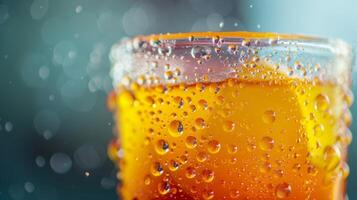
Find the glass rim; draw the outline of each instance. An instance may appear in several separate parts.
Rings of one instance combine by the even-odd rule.
[[[266,40],[268,43],[260,43],[259,45],[268,46],[273,45],[267,41],[278,41],[282,43],[280,44],[287,45],[290,43],[295,43],[295,45],[307,46],[311,48],[321,49],[325,49],[336,55],[341,56],[348,58],[353,58],[352,50],[352,46],[348,43],[340,38],[322,37],[312,35],[298,34],[283,33],[273,32],[260,32],[238,31],[234,31],[230,32],[192,32],[172,33],[158,34],[144,35],[140,35],[130,38],[125,41],[134,42],[137,40],[149,42],[157,40],[160,41],[164,41],[167,43],[174,42],[175,47],[182,45],[188,46],[200,44],[203,45],[207,44],[208,45],[212,44],[212,38],[215,37],[223,38],[225,44],[235,44],[240,45],[239,40],[255,40],[262,41]],[[256,44],[252,43],[249,47],[254,47],[258,45]],[[189,41],[190,36],[195,39],[193,41]]]
[[[281,65],[278,70],[291,77],[312,80],[316,77],[322,80],[337,80],[344,83],[350,82],[350,72],[352,68],[353,57],[352,48],[348,43],[340,39],[327,38],[296,34],[284,34],[272,32],[189,32],[185,33],[177,33],[157,34],[142,36],[138,36],[120,41],[113,46],[110,54],[110,58],[113,64],[111,72],[114,86],[122,81],[124,77],[130,77],[131,80],[136,80],[153,74],[159,79],[153,83],[165,84],[169,82],[165,77],[165,68],[157,67],[152,66],[164,66],[169,64],[171,68],[176,68],[181,69],[175,83],[186,82],[190,83],[201,82],[206,75],[213,81],[218,81],[222,80],[224,74],[228,74],[253,59],[255,55],[263,59],[267,58],[271,60],[266,64],[269,66]],[[308,73],[295,73],[291,76],[291,67],[296,67],[292,61],[301,61],[301,64],[308,67]],[[312,69],[311,65],[322,65],[323,70],[316,71]],[[219,53],[211,51],[216,50],[216,46],[223,50]],[[199,56],[203,56],[198,58],[193,54],[196,49]],[[208,60],[203,59],[205,53],[209,54]],[[237,50],[237,52],[231,52],[232,48]],[[209,74],[203,70],[210,70]],[[240,51],[241,53],[235,54]]]

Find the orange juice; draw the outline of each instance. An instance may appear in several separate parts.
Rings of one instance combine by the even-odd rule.
[[[109,100],[112,108],[116,109],[116,120],[120,141],[120,154],[113,144],[108,152],[119,165],[122,183],[118,189],[123,199],[249,199],[255,200],[292,199],[341,200],[345,198],[345,181],[350,171],[346,162],[347,148],[352,139],[348,127],[352,121],[348,108],[352,102],[352,97],[348,89],[336,83],[316,79],[312,80],[290,77],[276,70],[271,66],[255,58],[253,67],[243,66],[239,72],[240,76],[214,81],[207,80],[194,83],[175,83],[148,85],[133,83],[128,87],[119,86]]]

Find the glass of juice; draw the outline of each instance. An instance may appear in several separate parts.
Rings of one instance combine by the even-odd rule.
[[[112,73],[115,89],[108,97],[108,106],[114,112],[117,126],[117,138],[109,146],[109,155],[119,167],[118,177],[120,181],[118,189],[121,199],[128,200],[177,199],[181,200],[202,199],[244,199],[259,200],[282,199],[341,200],[346,198],[346,179],[349,173],[347,161],[347,150],[352,138],[349,128],[352,119],[349,109],[354,99],[350,89],[352,55],[350,46],[338,39],[327,39],[307,36],[272,33],[234,32],[207,32],[205,33],[185,33],[142,36],[122,41],[113,47],[110,56],[113,62]]]

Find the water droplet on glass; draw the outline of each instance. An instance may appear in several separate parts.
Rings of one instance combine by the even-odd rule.
[[[276,118],[276,113],[272,110],[268,110],[264,112],[262,117],[263,121],[264,122],[268,124],[275,122]]]
[[[221,148],[221,144],[216,140],[212,140],[208,142],[208,144],[207,148],[208,152],[213,153],[211,154],[215,154],[219,152]]]
[[[194,178],[196,175],[196,169],[195,168],[190,166],[191,167],[187,167],[185,172],[185,176],[190,179]]]
[[[321,111],[325,111],[327,110],[329,106],[329,102],[330,102],[328,97],[326,95],[320,94],[316,96],[315,101],[315,108]]]
[[[341,165],[340,172],[342,173],[342,177],[346,179],[349,175],[350,174],[350,170],[349,165],[345,162],[344,161]]]
[[[237,153],[238,149],[238,146],[236,145],[228,145],[228,152],[229,154],[233,154]]]
[[[158,190],[161,195],[165,195],[170,192],[171,186],[170,188],[170,184],[166,181],[161,181],[158,185]]]
[[[341,153],[339,147],[338,147],[335,145],[331,146],[327,146],[324,151],[324,154],[325,168],[327,171],[331,171],[337,168],[337,167],[340,163],[341,159]]]
[[[198,59],[211,54],[211,49],[209,47],[199,46],[194,46],[191,50],[191,56],[194,58]]]
[[[240,194],[239,190],[235,189],[231,189],[230,192],[230,197],[233,198],[237,198],[241,195]]]
[[[185,141],[185,142],[187,148],[192,149],[196,147],[197,145],[197,139],[193,136],[188,136]]]
[[[203,181],[208,183],[213,181],[214,177],[214,172],[208,169],[206,169],[202,171],[202,179]]]
[[[175,120],[171,122],[169,126],[169,134],[170,132],[171,136],[176,137],[178,137],[182,135],[184,130],[184,128],[181,122],[177,120]]]
[[[172,47],[170,46],[165,46],[163,47],[159,47],[158,50],[159,55],[166,56],[170,56],[172,52]]]
[[[203,199],[208,200],[213,199],[214,195],[214,191],[211,189],[205,189],[202,191],[202,195]]]
[[[202,99],[201,100],[200,99],[198,103],[201,108],[206,109],[208,108],[208,104],[206,100]]]
[[[267,137],[263,137],[260,142],[259,144],[260,148],[264,151],[269,151],[273,149],[274,145],[274,141],[271,137],[265,136]]]
[[[272,167],[272,165],[268,162],[264,162],[264,163],[260,165],[259,169],[261,173],[266,173],[270,171]]]
[[[151,181],[151,179],[150,175],[146,175],[144,179],[144,184],[146,185],[150,185]]]
[[[196,159],[197,157],[197,161],[202,162],[206,161],[208,157],[207,153],[202,151],[198,153]]]
[[[162,155],[166,154],[169,150],[169,145],[165,140],[161,139],[157,141],[155,148],[156,152],[160,155]]]
[[[206,123],[205,123],[204,119],[200,118],[197,118],[195,121],[195,127],[198,129],[202,129],[206,127]]]
[[[235,125],[236,126],[234,122],[230,121],[225,121],[223,124],[223,130],[227,132],[231,132],[235,129]]]
[[[176,171],[179,167],[179,163],[178,162],[174,160],[170,160],[169,165],[169,169],[172,171]]]
[[[277,198],[282,199],[287,198],[290,194],[292,190],[291,186],[287,183],[280,183],[282,184],[278,184],[275,189],[275,193]]]
[[[237,47],[238,46],[234,44],[230,44],[229,46],[228,44],[228,52],[232,54],[236,54],[238,49]]]
[[[156,176],[160,176],[162,175],[164,171],[163,168],[159,162],[154,162],[151,167],[151,171],[152,175]]]

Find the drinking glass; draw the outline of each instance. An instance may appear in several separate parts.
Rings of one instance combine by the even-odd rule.
[[[351,114],[349,108],[354,100],[350,89],[352,53],[349,45],[339,39],[327,39],[309,36],[268,33],[238,32],[204,32],[202,33],[184,33],[141,36],[132,39],[124,40],[113,46],[110,57],[113,63],[111,74],[114,80],[115,90],[108,96],[108,106],[114,112],[118,135],[109,147],[109,155],[119,167],[118,177],[120,181],[118,192],[123,200],[140,199],[255,199],[290,199],[343,200],[346,195],[346,178],[350,172],[347,162],[347,149],[352,137],[349,128],[351,121]]]

